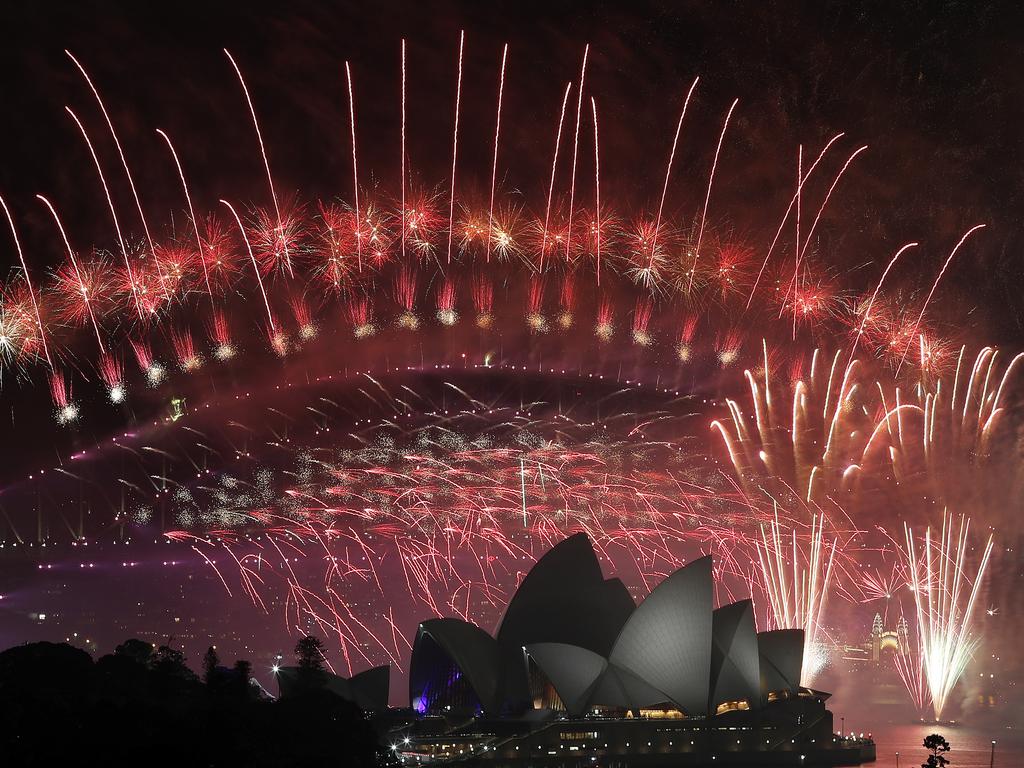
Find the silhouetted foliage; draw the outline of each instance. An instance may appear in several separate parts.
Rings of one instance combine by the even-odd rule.
[[[237,660],[232,670],[234,676],[233,685],[234,689],[241,695],[246,696],[250,694],[252,688],[251,683],[252,664],[246,660]]]
[[[296,644],[295,651],[300,669],[311,670],[323,670],[325,659],[325,650],[322,641],[314,636],[310,635],[300,639]]]
[[[219,658],[215,649],[212,645],[206,652],[203,658],[203,680],[208,686],[215,683],[215,678],[217,675],[217,670],[219,663]]]
[[[152,659],[154,648],[152,644],[133,638],[126,641],[116,647],[115,652],[116,655],[130,658],[143,665],[148,666]]]
[[[941,734],[932,734],[924,738],[923,746],[932,753],[927,757],[926,762],[922,764],[921,768],[944,768],[951,762],[943,755],[951,749],[949,744]]]
[[[251,766],[255,768],[332,765],[361,768],[386,764],[390,757],[382,748],[372,725],[355,705],[325,690],[312,690],[282,701],[269,700],[251,680],[251,663],[241,659],[231,669],[213,665],[215,685],[207,686],[186,666],[184,654],[167,644],[154,651],[150,644],[131,639],[95,662],[83,651],[65,644],[37,643],[15,647],[0,653],[0,764],[5,767],[66,765],[149,766]]]

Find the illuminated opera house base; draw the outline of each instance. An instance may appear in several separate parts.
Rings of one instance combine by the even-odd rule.
[[[459,618],[436,618],[421,622],[413,648],[409,678],[412,721],[390,731],[391,749],[406,766],[448,762],[483,763],[496,766],[825,766],[856,765],[874,760],[874,743],[835,736],[826,694],[800,686],[804,638],[801,630],[757,632],[750,600],[713,608],[712,558],[703,557],[670,574],[637,606],[619,579],[605,579],[588,537],[578,533],[555,546],[534,565],[512,597],[495,635]]]
[[[742,717],[720,716],[708,719],[680,719],[615,716],[540,720],[478,719],[457,728],[439,718],[427,718],[404,730],[405,736],[393,732],[394,750],[404,766],[456,763],[515,768],[530,766],[558,768],[657,766],[680,768],[688,766],[853,766],[875,761],[875,744],[869,740],[842,739],[831,731],[831,716],[817,699],[780,704],[776,712],[765,711],[753,717],[745,711]]]

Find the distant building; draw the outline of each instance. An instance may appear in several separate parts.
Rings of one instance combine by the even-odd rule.
[[[906,619],[901,615],[894,629],[884,629],[881,613],[876,613],[873,621],[871,633],[863,643],[856,645],[847,645],[843,647],[843,661],[852,662],[855,667],[874,666],[891,662],[891,658],[887,658],[886,653],[895,654],[906,654],[910,652],[909,645],[909,628]]]
[[[368,711],[382,711],[387,709],[390,680],[390,667],[386,665],[368,669],[350,678],[346,678],[321,670],[303,670],[298,667],[276,667],[274,672],[281,699],[293,696],[308,688],[328,690]]]

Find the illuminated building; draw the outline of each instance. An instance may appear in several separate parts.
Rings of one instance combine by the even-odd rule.
[[[471,756],[501,765],[567,765],[603,762],[657,764],[661,758],[674,765],[701,764],[711,756],[719,764],[738,763],[764,753],[764,765],[841,765],[873,758],[874,744],[835,737],[831,714],[823,705],[829,695],[799,686],[804,633],[794,629],[757,633],[750,600],[713,608],[712,558],[704,556],[669,575],[637,606],[618,579],[605,579],[587,536],[578,533],[552,548],[522,580],[494,636],[471,623],[450,617],[421,622],[411,656],[410,704],[419,719],[393,733],[395,749],[408,765]]]

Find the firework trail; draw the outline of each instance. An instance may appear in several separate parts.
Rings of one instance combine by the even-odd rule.
[[[243,91],[252,119],[265,169],[272,200],[276,216],[277,227],[279,232],[283,230],[282,216],[270,168],[269,161],[253,103],[246,84],[240,69],[234,58],[228,50],[224,48],[224,52],[236,73]],[[292,275],[291,259],[286,247],[285,254],[285,261],[289,274]]]
[[[452,152],[452,169],[451,173],[447,255],[447,263],[451,264],[452,242],[452,236],[454,229],[455,189],[456,170],[458,141],[458,131],[460,115],[463,65],[464,30],[460,31],[457,71],[457,85],[456,89]]]
[[[980,641],[972,633],[972,619],[976,602],[993,547],[992,536],[987,540],[973,579],[968,574],[967,552],[970,523],[964,516],[960,517],[959,528],[952,516],[944,515],[939,541],[933,541],[931,528],[927,527],[921,548],[916,547],[912,529],[905,524],[906,554],[914,597],[924,673],[931,699],[936,721],[940,720],[948,698],[971,658]]]
[[[665,178],[660,199],[655,222],[654,236],[651,251],[651,259],[648,265],[648,270],[654,271],[654,256],[657,246],[657,237],[661,227],[662,217],[670,179],[682,126],[691,98],[700,78],[696,77],[691,85],[684,100],[683,107],[676,127],[666,168]]]
[[[491,246],[491,237],[494,218],[494,202],[497,173],[499,138],[500,134],[502,103],[504,91],[506,61],[507,59],[508,47],[507,42],[503,48],[499,80],[494,140],[494,147],[488,213],[488,226],[486,240],[486,260],[490,262]]]
[[[897,673],[907,690],[913,705],[918,712],[923,712],[930,702],[930,695],[924,667],[924,655],[921,648],[920,633],[916,634],[913,647],[910,640],[908,623],[901,614],[899,625],[900,629],[898,633],[900,646],[894,656],[894,663]]]
[[[565,250],[565,256],[566,262],[570,261],[575,192],[578,152],[579,135],[586,70],[589,51],[589,42],[585,47],[581,69],[580,85],[578,91],[578,97],[574,136],[572,171],[570,179],[570,193],[568,209],[568,219]]]
[[[123,378],[123,366],[120,359],[109,353],[103,353],[100,359],[99,374],[108,388],[108,394],[110,401],[116,404],[124,401],[126,394]]]
[[[726,131],[733,112],[739,100],[735,99],[728,110],[717,145],[709,177],[707,191],[701,217],[701,222],[694,250],[694,264],[691,271],[687,289],[688,294],[692,288],[693,278],[700,255],[702,242],[705,228],[712,187]]]
[[[106,122],[120,159],[133,196],[149,249],[150,254],[156,267],[166,298],[167,294],[167,288],[150,231],[132,175],[112,121],[107,111],[104,103],[98,91],[84,67],[75,56],[65,49],[65,53],[71,60],[82,75],[94,96]]]
[[[85,141],[88,148],[105,194],[125,265],[127,275],[138,312],[140,321],[145,321],[146,317],[138,292],[138,286],[132,271],[131,262],[110,192],[99,161],[87,132],[77,116],[69,107],[65,107],[66,111],[73,119]]]
[[[879,459],[880,453],[869,437],[874,426],[870,414],[865,412],[864,395],[873,393],[859,382],[857,360],[842,368],[840,352],[836,351],[830,362],[817,349],[813,354],[808,380],[798,380],[788,388],[792,397],[780,400],[778,391],[773,392],[767,348],[764,344],[764,380],[762,386],[751,371],[745,371],[754,411],[753,425],[748,421],[737,402],[728,399],[732,429],[718,419],[711,424],[722,436],[735,471],[749,494],[790,492],[807,502],[842,496],[853,490],[860,475]]]
[[[204,282],[210,298],[211,307],[215,307],[213,291],[210,281],[209,270],[204,250],[204,242],[199,230],[198,221],[196,217],[184,172],[175,149],[168,135],[162,129],[157,129],[157,133],[163,138],[169,149],[181,182],[185,199],[189,210],[189,216],[195,234],[198,257],[202,266]]]
[[[803,542],[798,546],[798,538],[795,530],[791,532],[791,551],[788,564],[778,517],[771,521],[768,531],[761,525],[761,538],[757,548],[761,576],[769,599],[770,613],[775,629],[802,629],[805,637],[801,684],[809,687],[827,661],[827,653],[822,630],[822,617],[831,585],[836,548],[836,539],[829,547],[824,538],[825,518],[823,514],[812,517],[810,537],[805,550]]]
[[[540,250],[540,258],[539,265],[542,272],[544,268],[544,259],[547,252],[547,243],[549,232],[550,218],[559,151],[567,103],[572,86],[570,81],[566,86],[560,112],[553,155],[542,234],[542,242]]]
[[[929,381],[924,379],[907,394],[897,387],[885,396],[886,415],[876,430],[881,455],[891,469],[906,506],[911,509],[915,499],[925,497],[946,508],[969,510],[993,523],[1013,521],[1009,510],[1018,509],[1024,496],[1024,469],[1011,448],[1019,443],[1022,428],[1019,407],[1019,378],[1024,361],[1024,355],[1017,354],[1007,364],[998,350],[986,346],[971,363],[961,348],[952,376]]]

